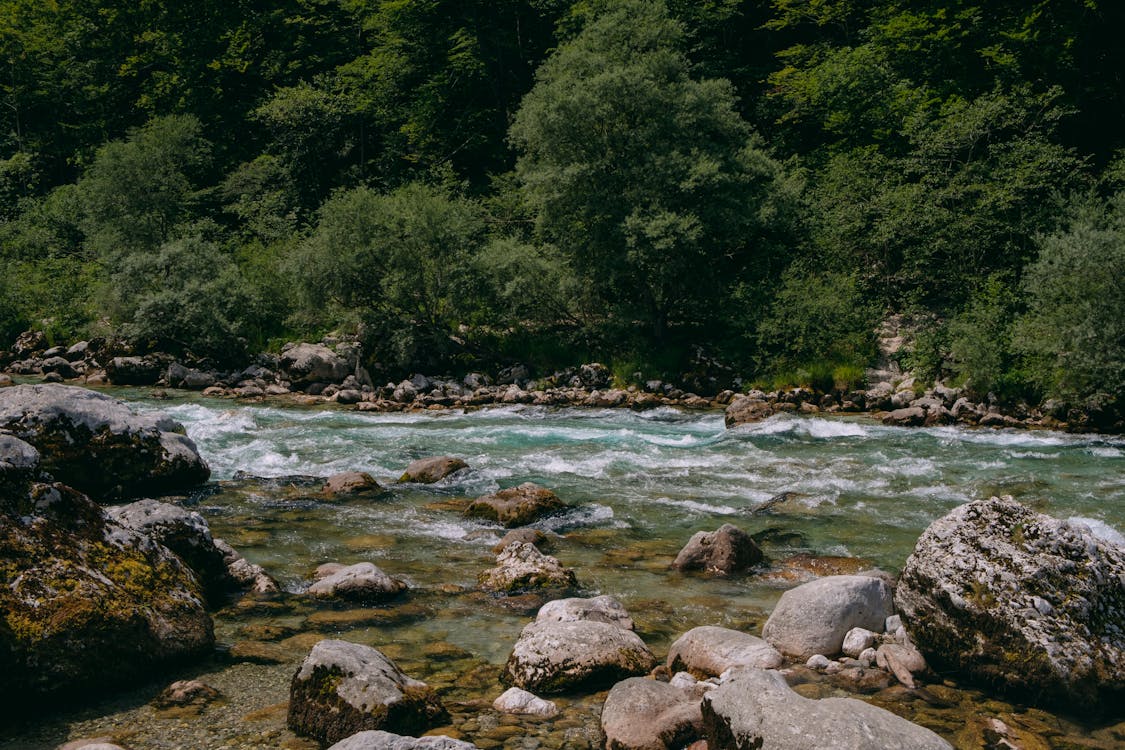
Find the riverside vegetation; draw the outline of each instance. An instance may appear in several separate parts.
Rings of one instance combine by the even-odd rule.
[[[907,335],[894,363],[927,384],[940,379],[980,403],[1013,411],[1048,400],[1051,413],[1086,412],[1102,430],[1119,425],[1125,381],[1125,142],[1122,47],[1114,33],[1125,21],[1121,3],[910,0],[823,1],[467,0],[257,0],[148,3],[0,0],[0,258],[0,350],[25,329],[45,330],[49,346],[100,337],[121,338],[138,353],[165,352],[198,369],[245,367],[251,355],[334,331],[359,338],[364,364],[380,383],[416,372],[494,372],[518,363],[537,377],[590,361],[606,362],[620,387],[661,379],[699,393],[687,380],[716,380],[718,387],[856,389],[879,357],[875,334],[890,319]]]

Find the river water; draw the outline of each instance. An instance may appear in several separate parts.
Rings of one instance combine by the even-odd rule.
[[[553,489],[572,509],[536,525],[554,540],[552,553],[575,570],[584,594],[615,594],[630,610],[642,635],[660,658],[677,635],[696,625],[715,624],[756,632],[782,591],[800,581],[813,558],[844,571],[878,567],[896,574],[925,525],[962,502],[1008,493],[1037,510],[1088,524],[1095,533],[1125,544],[1125,438],[1025,431],[885,427],[867,419],[784,416],[727,431],[718,412],[550,409],[516,406],[480,410],[378,414],[336,409],[251,405],[195,398],[154,402],[141,391],[119,391],[141,410],[164,410],[183,423],[212,468],[215,486],[188,499],[219,535],[269,571],[290,595],[280,602],[234,602],[215,616],[222,655],[204,665],[81,709],[51,713],[0,739],[0,748],[50,748],[69,737],[110,734],[131,748],[314,747],[283,729],[288,681],[304,653],[321,637],[340,637],[377,646],[438,689],[455,716],[450,730],[486,748],[590,747],[596,745],[600,695],[562,698],[563,715],[552,721],[500,717],[486,707],[503,689],[495,679],[518,634],[540,603],[532,597],[497,599],[475,591],[477,575],[495,562],[491,549],[504,530],[460,515],[464,499],[530,480]],[[1063,718],[1001,702],[947,680],[923,700],[887,690],[873,700],[938,731],[962,747],[976,747],[966,728],[966,715],[997,715],[1051,747],[1121,747],[1121,728],[1078,726]],[[692,533],[731,522],[757,537],[773,564],[758,575],[724,581],[670,572],[668,564]],[[301,595],[318,563],[370,561],[410,583],[413,592],[400,602],[374,608],[336,609],[315,606]],[[200,713],[154,710],[147,701],[173,677],[198,676],[223,691],[227,700]],[[392,489],[381,499],[327,502],[299,475],[324,476],[347,470],[365,470]],[[431,488],[393,484],[409,461],[434,454],[465,458],[471,468]],[[755,513],[770,497],[790,493],[764,513]],[[822,684],[806,690],[832,695],[834,688]]]

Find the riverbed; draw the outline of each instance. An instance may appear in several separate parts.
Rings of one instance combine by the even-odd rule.
[[[112,735],[128,748],[315,748],[284,729],[284,703],[295,666],[320,637],[338,637],[374,645],[438,689],[454,716],[448,731],[486,748],[597,747],[601,695],[564,697],[560,718],[548,720],[500,716],[487,707],[503,689],[496,678],[516,638],[539,604],[534,597],[498,598],[476,591],[477,574],[492,566],[502,528],[462,517],[463,500],[530,480],[550,488],[572,507],[535,525],[551,537],[551,553],[576,572],[583,594],[614,594],[628,607],[643,638],[661,658],[676,636],[696,625],[722,625],[756,633],[778,597],[820,564],[846,572],[876,567],[897,574],[925,525],[962,502],[1005,493],[1041,512],[1087,524],[1098,535],[1125,544],[1125,438],[1040,431],[886,427],[863,417],[826,418],[783,415],[728,431],[719,412],[558,409],[518,406],[477,410],[376,414],[334,408],[244,404],[186,396],[157,401],[142,390],[113,390],[142,410],[164,410],[183,423],[214,471],[211,486],[182,500],[207,517],[213,531],[272,574],[288,595],[276,601],[235,600],[215,615],[220,651],[212,661],[75,711],[56,710],[0,737],[0,748],[52,748],[70,737]],[[1048,747],[1121,747],[1125,728],[1076,724],[1065,718],[996,700],[949,679],[913,696],[896,690],[867,697],[942,734],[960,747],[972,747],[967,717],[994,715],[1036,736]],[[730,522],[756,536],[772,563],[755,575],[724,580],[671,572],[668,564],[690,535]],[[337,608],[314,605],[301,595],[318,563],[371,561],[413,588],[402,600],[379,607]],[[222,690],[227,699],[200,712],[157,711],[147,703],[166,683],[195,676]],[[367,471],[389,489],[378,499],[326,501],[312,479],[347,470]],[[462,457],[471,467],[435,486],[394,485],[408,462],[431,454]],[[842,694],[826,682],[802,687],[810,695]]]

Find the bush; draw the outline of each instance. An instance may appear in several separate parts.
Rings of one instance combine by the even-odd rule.
[[[1089,198],[1074,201],[1069,229],[1040,239],[1038,259],[1028,267],[1023,284],[1028,310],[1015,324],[1015,347],[1028,358],[1028,377],[1052,396],[1069,399],[1125,402],[1125,192],[1119,192],[1107,202]]]
[[[1011,401],[1025,395],[1026,385],[1014,371],[1017,363],[1012,347],[1012,327],[1018,300],[1011,286],[999,275],[992,275],[979,286],[963,310],[949,322],[948,329],[951,368],[960,383],[982,396],[991,393],[1002,400]]]

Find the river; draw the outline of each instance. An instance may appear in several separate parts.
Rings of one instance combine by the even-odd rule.
[[[78,710],[54,712],[0,739],[0,748],[53,748],[68,737],[113,734],[131,748],[312,747],[283,729],[288,680],[308,648],[320,637],[342,637],[378,646],[412,674],[432,683],[454,708],[454,729],[483,748],[590,747],[596,743],[599,696],[565,698],[563,716],[553,721],[512,719],[481,708],[502,690],[495,677],[538,602],[532,599],[501,600],[474,591],[477,575],[494,564],[491,549],[504,530],[462,517],[458,501],[530,480],[554,490],[572,509],[536,525],[554,537],[553,554],[576,571],[583,592],[615,594],[631,611],[643,637],[661,658],[673,638],[695,625],[716,624],[756,632],[783,589],[796,584],[801,569],[783,561],[818,556],[860,558],[856,565],[898,572],[926,524],[962,502],[1007,493],[1041,512],[1087,524],[1100,536],[1125,544],[1125,438],[953,427],[892,428],[861,417],[826,418],[785,415],[727,431],[718,412],[551,409],[515,406],[479,410],[378,414],[336,409],[251,405],[197,398],[154,401],[138,390],[118,390],[141,410],[164,410],[183,423],[213,470],[214,487],[188,499],[219,535],[269,571],[292,596],[281,603],[233,603],[215,616],[223,653],[212,662]],[[667,565],[693,532],[715,528],[730,522],[757,536],[774,566],[758,575],[724,581],[670,572]],[[300,595],[318,563],[366,561],[408,581],[414,590],[403,602],[364,610],[316,608]],[[915,700],[888,706],[956,740],[966,711],[991,699],[950,682],[941,701]],[[300,480],[255,481],[242,474],[260,477],[324,476],[346,470],[365,470],[392,489],[383,499],[327,502]],[[146,703],[172,677],[198,676],[226,693],[227,700],[201,714],[156,711]],[[446,454],[464,458],[471,468],[436,487],[394,486],[395,479],[413,458]],[[1099,737],[1109,731],[1034,712],[1054,728],[1043,737]],[[992,700],[994,715],[1030,716],[1023,708]],[[781,492],[790,493],[765,514],[754,511]]]

